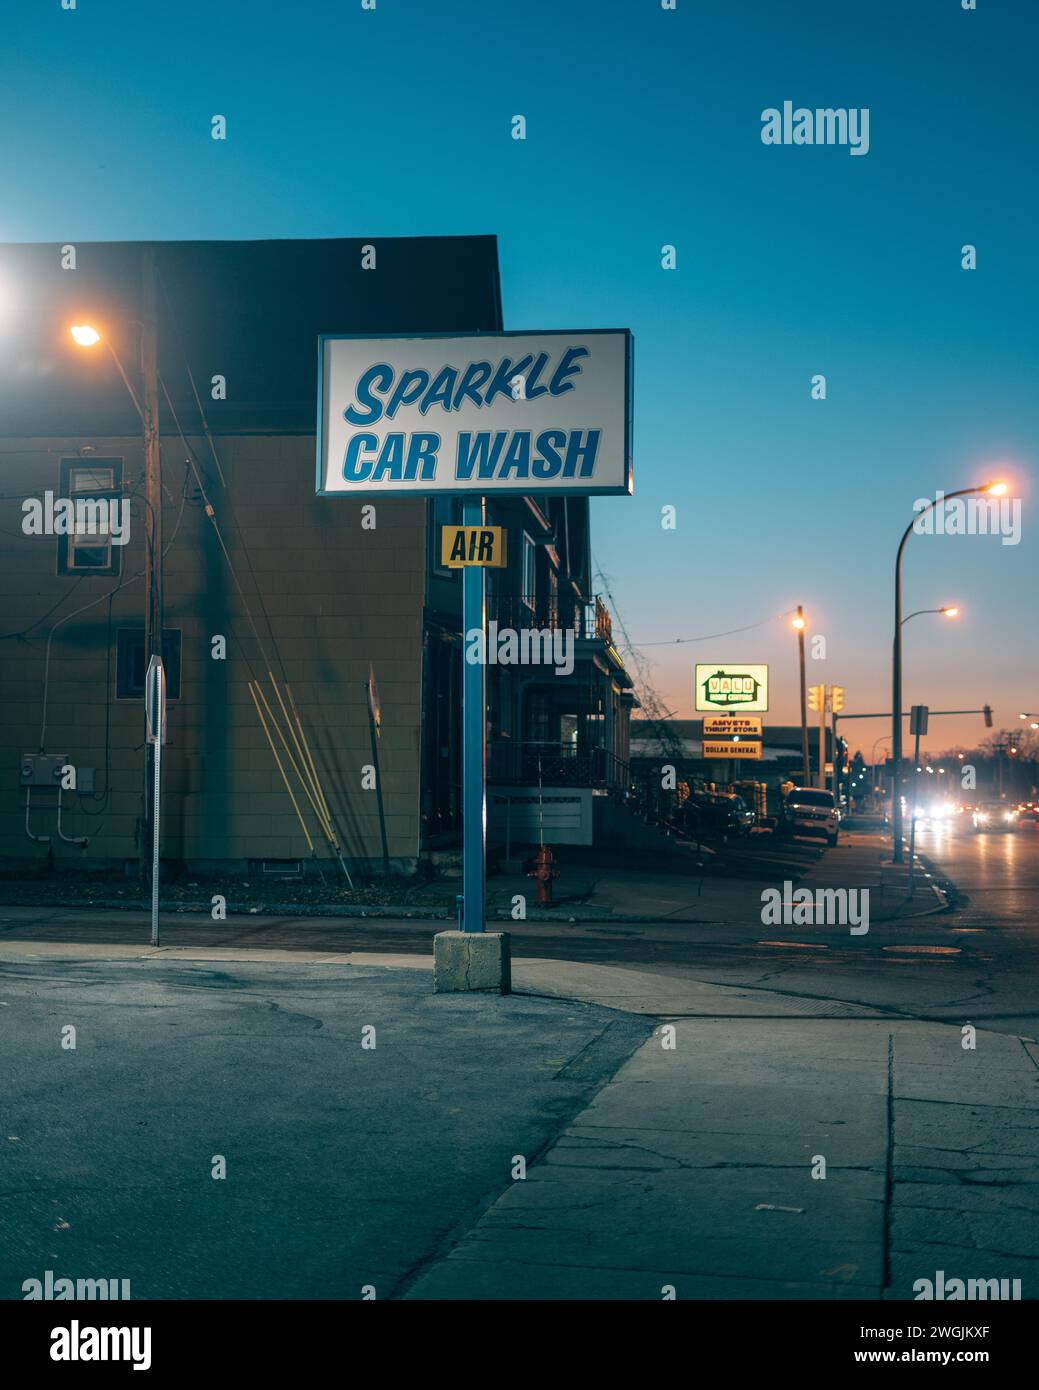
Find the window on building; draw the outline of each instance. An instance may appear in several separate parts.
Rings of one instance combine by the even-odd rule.
[[[529,609],[534,610],[536,603],[536,547],[532,539],[524,531],[523,538],[522,563],[520,592],[522,601]]]
[[[148,663],[146,659],[143,628],[118,630],[116,658],[116,699],[144,699],[145,679]],[[168,700],[180,699],[181,689],[181,630],[163,629],[162,652],[166,676],[166,691]]]
[[[81,505],[69,535],[58,535],[57,570],[59,574],[90,574],[116,576],[120,573],[121,546],[113,543],[110,527],[112,507],[121,501],[123,459],[116,458],[84,458],[78,457],[61,459],[59,497]]]

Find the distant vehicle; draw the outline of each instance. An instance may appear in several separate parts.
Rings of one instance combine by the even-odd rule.
[[[1019,823],[1029,822],[1034,824],[1039,822],[1039,805],[1033,802],[1021,803],[1018,809],[1018,817]]]
[[[749,835],[754,822],[754,815],[742,797],[728,794],[700,792],[689,796],[682,808],[686,832],[696,837],[728,834]]]
[[[999,801],[980,802],[973,814],[973,823],[976,834],[996,831],[1013,832],[1018,828],[1018,808]]]
[[[784,803],[783,827],[788,834],[825,838],[830,846],[837,846],[840,815],[832,792],[816,789],[796,787],[788,793]]]

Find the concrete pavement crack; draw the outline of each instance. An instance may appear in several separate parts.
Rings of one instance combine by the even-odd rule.
[[[883,1287],[886,1291],[891,1285],[891,1221],[894,1186],[893,1177],[895,1141],[894,1132],[894,1034],[888,1033],[887,1068],[886,1118],[887,1138],[885,1160],[885,1185],[883,1211],[882,1256],[882,1269]]]

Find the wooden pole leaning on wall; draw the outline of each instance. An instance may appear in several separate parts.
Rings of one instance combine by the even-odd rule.
[[[317,819],[328,844],[340,865],[352,892],[354,885],[343,856],[336,829],[311,758],[308,763],[294,731],[279,690],[272,674],[268,672],[279,703],[289,726],[289,732],[296,747],[299,758],[294,754],[259,682],[254,682],[257,695],[282,745],[286,759],[299,781]]]
[[[314,789],[321,801],[333,833],[331,844],[352,892],[354,887],[350,874],[342,854],[338,828],[333,814],[325,796],[305,732],[291,688],[286,681],[285,689],[309,768],[311,773]]]
[[[312,855],[314,851],[314,844],[309,832],[271,736],[252,681],[250,679],[248,686],[251,695],[262,727],[267,738],[278,769],[298,818]]]

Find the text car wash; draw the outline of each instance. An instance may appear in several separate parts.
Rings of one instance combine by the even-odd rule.
[[[462,368],[447,364],[434,371],[416,367],[397,371],[385,362],[369,366],[357,380],[352,403],[341,412],[348,424],[358,429],[347,441],[343,462],[343,479],[349,483],[377,482],[381,480],[431,482],[436,480],[442,436],[434,430],[405,430],[379,435],[363,428],[394,417],[402,407],[416,407],[420,415],[457,412],[465,405],[482,410],[504,396],[511,404],[572,393],[589,350],[584,346],[569,346],[557,355],[544,351],[513,357],[504,355],[496,364],[486,359],[475,359]],[[457,436],[453,466],[455,480],[594,478],[602,430],[550,427],[537,430],[461,430]]]

